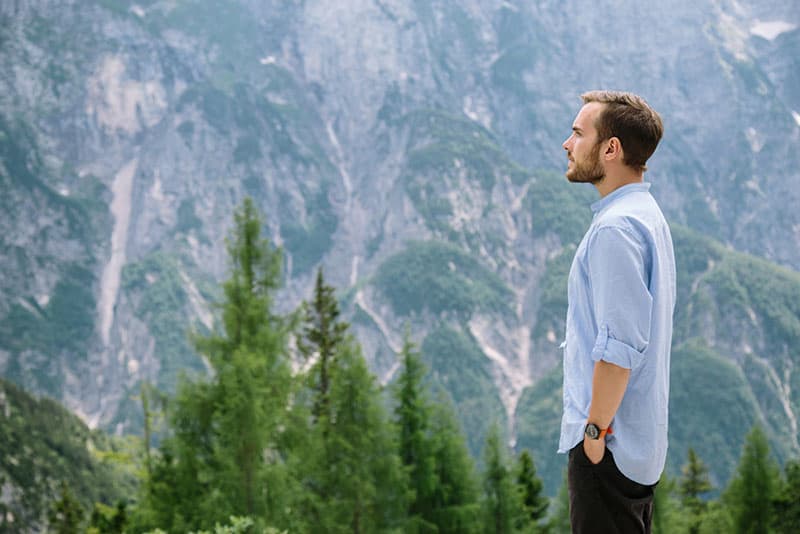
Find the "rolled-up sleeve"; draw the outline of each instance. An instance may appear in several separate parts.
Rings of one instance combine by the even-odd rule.
[[[587,268],[590,281],[594,315],[598,334],[591,356],[594,361],[603,360],[628,369],[634,369],[643,361],[643,354],[649,344],[653,299],[649,289],[649,279],[646,243],[633,230],[615,226],[598,228],[589,244],[587,252]]]

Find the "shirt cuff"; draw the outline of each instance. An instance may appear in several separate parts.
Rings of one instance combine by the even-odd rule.
[[[601,360],[611,363],[626,369],[634,369],[642,362],[644,357],[643,353],[629,345],[608,336],[608,329],[605,324],[599,331],[596,342],[591,354],[591,357],[594,362]]]

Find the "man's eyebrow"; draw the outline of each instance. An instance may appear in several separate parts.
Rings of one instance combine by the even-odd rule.
[[[583,132],[581,128],[577,126],[573,126],[572,129],[574,132],[581,133]]]

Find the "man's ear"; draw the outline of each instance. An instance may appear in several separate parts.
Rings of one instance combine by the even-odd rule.
[[[607,140],[605,149],[604,154],[604,159],[608,161],[615,160],[613,159],[621,158],[622,154],[622,147],[621,142],[618,137],[612,137]]]

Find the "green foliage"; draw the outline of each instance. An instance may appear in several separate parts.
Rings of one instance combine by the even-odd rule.
[[[421,348],[424,359],[430,366],[430,381],[444,388],[458,409],[459,421],[467,437],[469,449],[475,457],[479,455],[488,433],[490,422],[496,419],[505,420],[505,411],[494,384],[488,359],[483,353],[477,343],[470,335],[446,326],[433,327],[423,342]]]
[[[158,387],[166,391],[171,390],[178,381],[179,375],[187,370],[199,372],[204,370],[202,361],[191,346],[187,336],[191,326],[187,321],[186,314],[175,312],[186,309],[189,300],[176,259],[165,252],[155,252],[136,262],[129,263],[124,266],[121,277],[121,288],[131,299],[134,314],[144,322],[155,341],[155,352],[161,363],[159,375]]]
[[[730,507],[735,533],[754,534],[771,532],[771,526],[774,514],[773,503],[777,492],[779,478],[777,466],[770,457],[769,444],[761,428],[756,424],[747,436],[735,477],[731,481],[725,493],[726,504]]]
[[[777,533],[784,534],[788,534],[800,532],[800,459],[794,459],[786,463],[784,467],[784,473],[785,477],[780,486],[777,497],[774,504],[774,526]]]
[[[451,313],[462,319],[468,319],[475,311],[510,313],[509,304],[511,292],[497,275],[457,247],[443,242],[431,241],[423,242],[411,241],[405,250],[390,257],[379,267],[375,282],[376,286],[385,294],[397,314],[403,316],[422,313],[426,310],[436,315]]]
[[[156,526],[177,530],[200,528],[223,521],[231,514],[265,518],[269,521],[280,521],[285,513],[284,494],[277,490],[285,484],[285,469],[275,456],[278,451],[291,380],[287,349],[287,325],[285,319],[272,314],[273,294],[280,281],[280,252],[273,249],[260,237],[261,221],[251,200],[247,199],[235,215],[235,228],[227,243],[231,267],[231,276],[223,285],[225,298],[222,308],[222,331],[195,340],[197,349],[208,358],[215,372],[210,381],[184,382],[171,408],[170,417],[173,435],[164,441],[159,461],[153,468],[153,476],[145,486],[141,516]]]
[[[523,205],[529,210],[532,216],[532,231],[534,236],[542,237],[548,234],[555,234],[560,240],[563,245],[578,243],[588,227],[591,219],[591,212],[587,208],[591,201],[597,199],[593,189],[570,183],[562,176],[555,173],[541,171],[536,174],[523,201]]]
[[[689,528],[688,530],[690,534],[697,534],[699,531],[699,526],[701,522],[703,513],[706,508],[706,502],[701,499],[701,495],[712,490],[713,487],[708,477],[708,469],[695,453],[694,449],[690,447],[688,450],[688,458],[687,462],[682,469],[682,476],[680,483],[681,504],[688,515]]]
[[[306,491],[299,506],[297,529],[302,532],[380,532],[401,527],[406,511],[407,499],[405,473],[402,469],[393,433],[383,406],[378,387],[353,339],[340,341],[335,348],[337,354],[330,362],[330,382],[329,399],[324,411],[319,411],[306,436],[307,441],[303,456],[298,458],[298,471]]]
[[[533,458],[528,450],[523,450],[518,457],[518,464],[516,470],[516,486],[521,498],[522,512],[517,526],[518,530],[528,532],[541,530],[540,525],[547,513],[549,501],[543,493],[543,483],[537,474]]]
[[[742,433],[729,433],[730,421],[737,421],[738,428],[747,428],[757,421],[758,407],[744,375],[736,365],[712,351],[702,340],[693,340],[672,349],[671,383],[677,385],[671,388],[670,399],[670,447],[668,453],[668,463],[675,466],[682,464],[682,458],[686,457],[688,444],[692,444],[701,456],[707,459],[710,472],[722,477],[717,484],[724,481],[725,474],[733,472],[737,459],[736,452],[743,442]],[[725,414],[724,417],[709,418],[707,414]]]
[[[495,423],[488,434],[484,451],[484,473],[483,532],[497,534],[511,534],[516,532],[524,507],[521,495],[516,486],[505,448],[501,444],[500,431]]]
[[[395,409],[396,424],[399,429],[399,449],[401,461],[407,470],[412,497],[409,506],[407,532],[470,532],[476,523],[477,499],[473,488],[473,467],[458,436],[457,427],[445,405],[440,404],[438,409],[433,409],[422,386],[425,370],[419,354],[406,333],[401,355],[403,366],[395,388],[397,401]]]
[[[292,257],[292,271],[296,274],[306,273],[319,262],[332,245],[332,237],[338,227],[338,219],[328,199],[328,189],[325,185],[321,190],[314,195],[306,207],[308,214],[307,222],[305,225],[295,222],[288,222],[281,225],[281,234],[284,240],[286,248]]]
[[[89,526],[87,530],[87,534],[122,534],[125,530],[127,522],[127,508],[125,502],[119,501],[115,507],[111,507],[101,503],[95,503],[94,508],[90,517]]]
[[[334,288],[325,283],[321,266],[318,270],[312,302],[303,304],[305,314],[302,335],[297,341],[298,350],[307,360],[316,355],[317,359],[310,372],[312,394],[314,398],[312,412],[316,418],[323,416],[330,419],[329,407],[330,375],[336,364],[334,359],[338,350],[344,342],[348,324],[338,320],[340,314],[338,304],[334,296]]]
[[[76,534],[80,533],[79,526],[83,520],[84,512],[80,504],[72,494],[67,484],[63,481],[61,485],[60,498],[53,505],[48,516],[48,530],[56,534]]]
[[[0,484],[15,488],[9,504],[15,517],[14,528],[33,529],[52,507],[51,501],[60,500],[61,524],[72,524],[77,509],[84,510],[97,501],[106,502],[126,497],[134,486],[134,479],[119,463],[130,464],[138,461],[129,455],[121,442],[112,439],[98,431],[92,431],[76,416],[54,401],[46,398],[34,398],[9,382],[0,379]],[[3,514],[0,518],[0,531],[6,518]]]
[[[92,272],[77,263],[66,265],[62,277],[55,286],[52,297],[43,308],[36,301],[28,300],[26,306],[14,302],[8,314],[0,323],[0,338],[4,347],[16,355],[32,350],[42,354],[62,356],[67,352],[80,361],[84,356],[88,342],[94,334],[96,303],[93,293],[95,278]],[[6,372],[7,377],[19,383],[55,394],[61,391],[62,371],[45,360],[33,366],[17,357],[12,357]]]
[[[563,334],[568,304],[567,297],[567,281],[570,268],[575,251],[575,246],[567,246],[556,255],[547,261],[545,272],[539,284],[540,291],[539,304],[535,326],[531,335],[533,339],[542,339],[550,332]]]
[[[349,532],[372,532],[400,526],[404,517],[406,504],[406,484],[391,426],[384,411],[380,392],[354,340],[346,336],[348,325],[338,320],[339,312],[333,288],[326,285],[320,268],[316,281],[312,301],[304,305],[304,323],[297,343],[299,351],[307,358],[318,358],[305,378],[308,395],[297,395],[295,412],[302,414],[302,399],[307,397],[313,417],[303,425],[306,443],[296,454],[295,476],[300,480],[306,492],[300,499],[296,528],[302,531]]]
[[[200,230],[202,227],[202,221],[197,217],[193,199],[182,199],[177,211],[177,222],[175,228],[176,232],[180,232],[187,233],[193,230]]]
[[[561,483],[554,501],[554,506],[551,507],[551,513],[547,521],[547,532],[554,534],[571,534],[571,529],[569,503],[569,494],[567,474],[567,469],[563,468],[561,476]]]
[[[544,376],[531,387],[524,390],[518,403],[516,413],[517,429],[517,448],[530,450],[534,458],[547,495],[556,495],[566,464],[564,455],[554,454],[558,447],[563,400],[561,388],[563,380],[563,368],[559,365]]]

